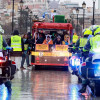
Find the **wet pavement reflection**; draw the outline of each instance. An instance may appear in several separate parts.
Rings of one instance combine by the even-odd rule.
[[[82,87],[80,86],[82,85],[78,84],[78,80],[76,76],[71,75],[70,73],[65,71],[50,70],[40,70],[36,71],[34,70],[28,69],[26,70],[18,71],[15,76],[15,77],[12,81],[12,94],[10,97],[7,93],[7,90],[5,86],[4,85],[0,85],[0,100],[100,100],[100,98],[93,98],[89,95],[90,91],[91,90],[87,89],[87,94],[83,95],[83,96],[78,93],[78,90]]]

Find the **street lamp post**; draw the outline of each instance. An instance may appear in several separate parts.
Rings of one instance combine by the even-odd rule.
[[[29,15],[30,17],[30,33],[32,30],[31,31],[32,27],[32,12],[31,10]]]
[[[76,9],[77,19],[77,33],[78,31],[78,20],[79,8]]]
[[[73,21],[74,15],[72,13],[71,16],[70,16],[72,25],[74,28]]]
[[[14,0],[13,1],[12,12],[12,31],[13,33],[14,25]]]
[[[93,0],[93,19],[92,23],[94,26],[95,22],[94,24],[94,20],[95,8],[95,1],[97,0]]]
[[[22,24],[22,12],[23,4],[24,4],[23,0],[22,0],[18,3],[20,3],[20,32],[22,32],[21,28]]]
[[[49,4],[50,0],[47,0],[47,4],[48,2],[47,7],[47,11],[49,8]]]
[[[27,28],[28,24],[27,26],[28,22],[28,16],[30,8],[29,10],[28,6],[25,8],[26,14],[27,12],[26,17],[26,31],[27,33]]]
[[[86,3],[84,2],[82,3],[83,11],[83,30],[84,28],[84,21],[85,11]]]

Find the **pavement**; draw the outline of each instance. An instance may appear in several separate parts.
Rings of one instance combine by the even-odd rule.
[[[24,70],[17,71],[17,72],[14,79],[12,81],[12,94],[10,95],[8,95],[6,87],[5,88],[4,84],[0,86],[0,100],[100,100],[100,98],[92,98],[90,95],[91,92],[89,88],[88,88],[86,93],[82,95],[78,93],[78,91],[81,87],[81,84],[78,83],[78,80],[76,76],[75,75],[71,75],[71,73],[66,71],[62,71],[59,67],[55,69],[48,68],[46,71],[45,68],[41,70],[34,70],[34,66],[32,71],[32,68]],[[20,68],[20,65],[19,66]]]

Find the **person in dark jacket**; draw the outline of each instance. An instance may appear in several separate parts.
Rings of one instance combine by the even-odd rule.
[[[31,32],[29,32],[27,33],[28,39],[32,39],[32,35]]]
[[[42,44],[44,40],[44,38],[43,33],[39,33],[39,37],[37,41],[37,44]]]
[[[27,69],[23,67],[25,60],[26,58],[27,67],[28,67],[32,66],[29,64],[29,52],[31,48],[29,45],[30,45],[30,41],[28,39],[28,35],[26,34],[25,33],[23,37],[24,47],[24,51],[22,55],[21,68],[22,69]]]
[[[54,42],[54,44],[61,45],[62,44],[61,37],[59,34]]]

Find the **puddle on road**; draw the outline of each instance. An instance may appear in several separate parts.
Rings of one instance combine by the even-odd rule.
[[[94,98],[96,99],[91,98],[91,96],[86,94],[85,97],[83,94],[83,96],[78,93],[78,91],[81,87],[77,82],[77,78],[76,76],[72,76],[69,72],[63,71],[48,71],[50,70],[42,71],[38,71],[22,70],[24,71],[19,71],[17,72],[15,77],[13,81],[12,82],[12,93],[11,97],[9,96],[5,96],[8,94],[5,92],[7,94],[1,94],[4,92],[0,92],[0,100],[100,100],[100,98]],[[4,87],[6,91],[6,89],[3,84],[0,88],[0,91],[3,91],[3,88],[1,88],[2,87]]]

